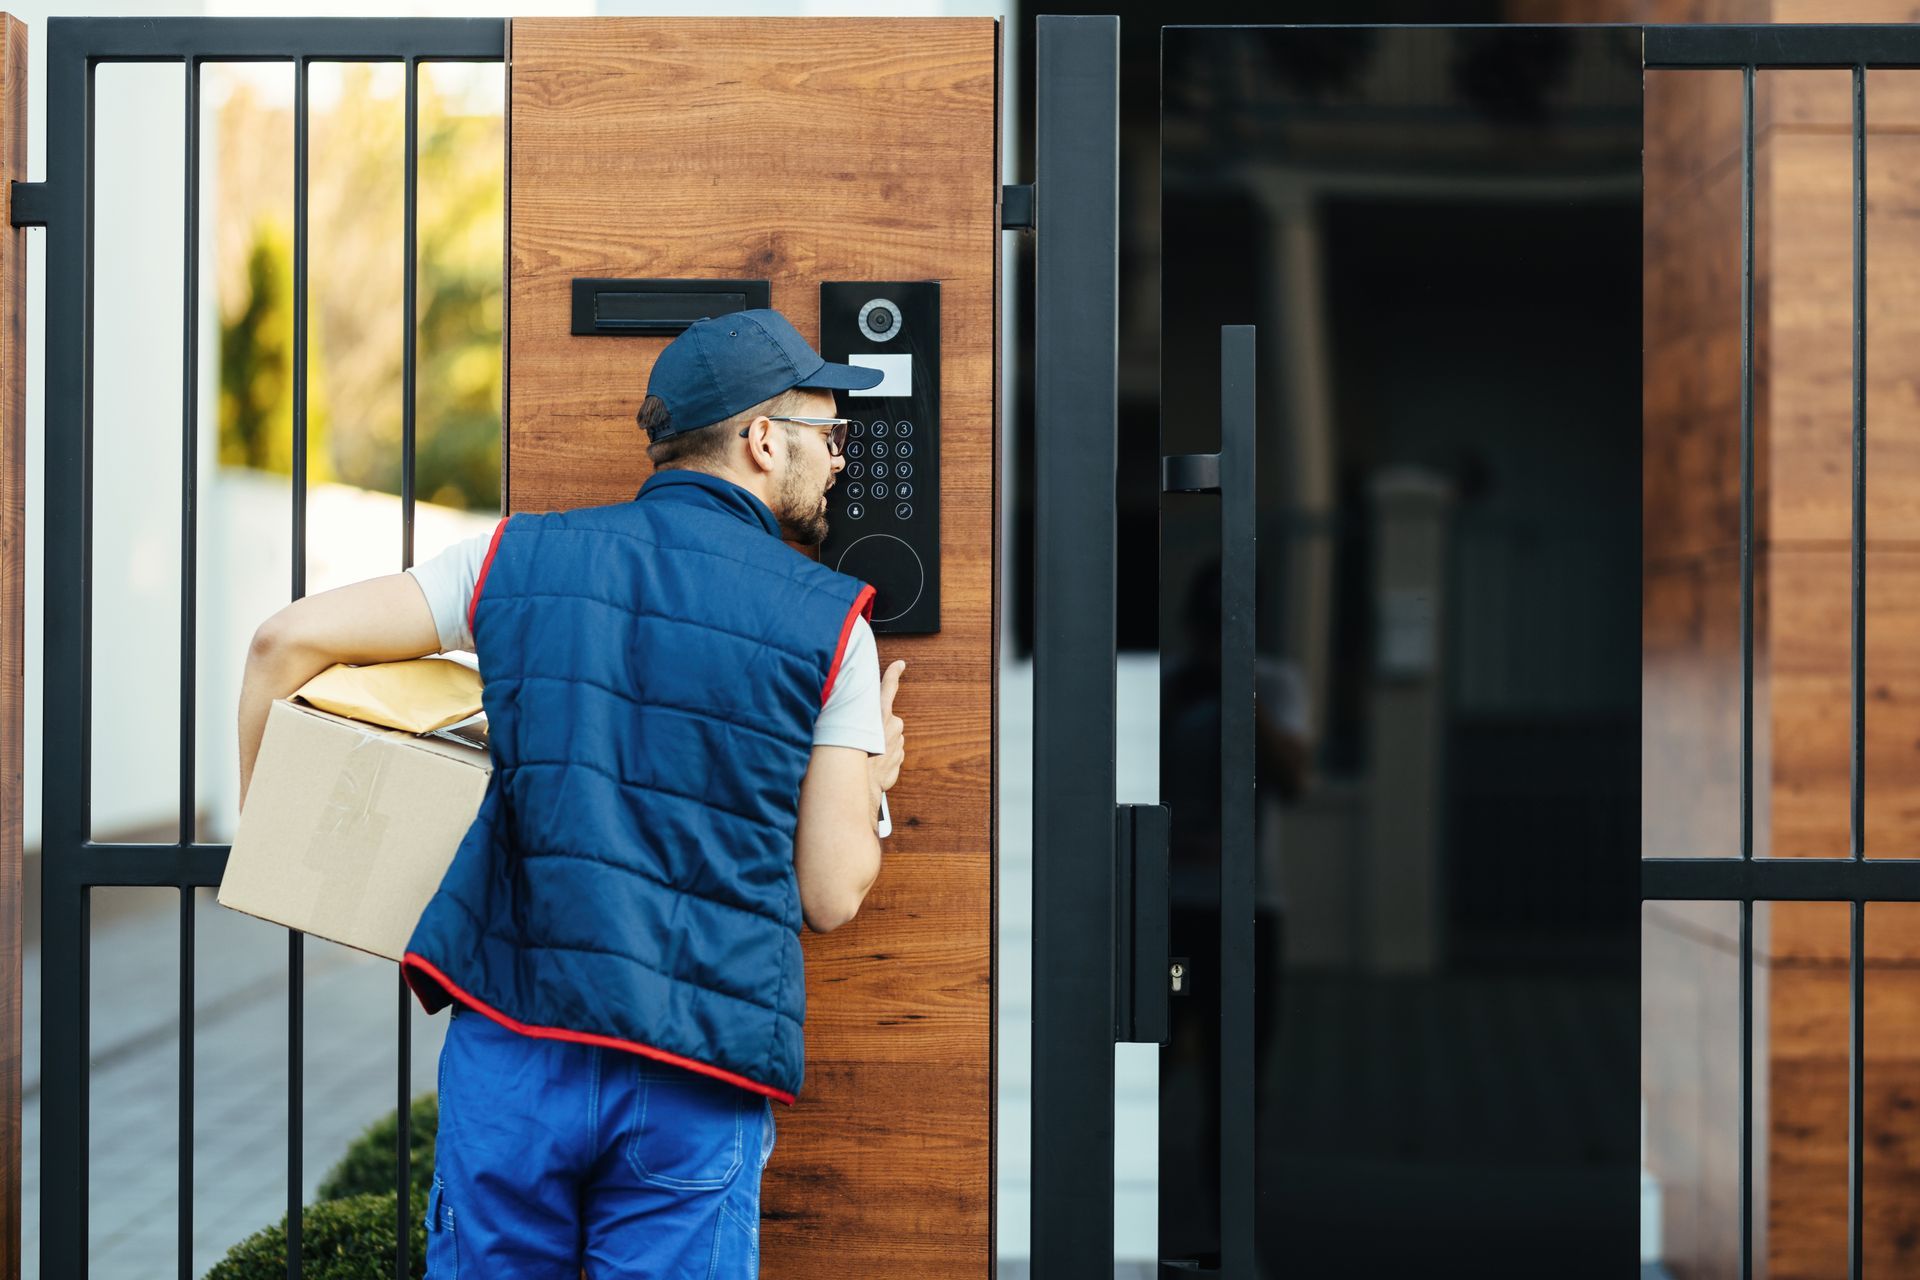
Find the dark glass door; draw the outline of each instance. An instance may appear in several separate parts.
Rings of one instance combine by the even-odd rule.
[[[1255,325],[1257,469],[1254,529],[1255,585],[1255,900],[1225,906],[1254,916],[1253,1114],[1224,1121],[1253,1130],[1255,1235],[1261,1275],[1629,1275],[1637,1265],[1641,493],[1641,59],[1637,28],[1167,28],[1162,48],[1162,453],[1187,455],[1219,448],[1221,326]],[[1170,494],[1161,507],[1161,799],[1172,808],[1173,950],[1186,972],[1161,1070],[1160,1256],[1216,1266],[1221,1252],[1220,533],[1217,499]]]

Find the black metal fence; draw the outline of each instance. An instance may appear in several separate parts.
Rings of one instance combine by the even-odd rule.
[[[1739,903],[1740,1277],[1747,1280],[1753,1273],[1753,906],[1756,901],[1829,901],[1850,903],[1848,1269],[1854,1280],[1862,1275],[1863,1026],[1865,907],[1869,901],[1920,901],[1920,859],[1883,857],[1868,861],[1864,838],[1866,437],[1866,72],[1871,69],[1920,67],[1920,28],[1909,26],[1780,26],[1648,26],[1643,33],[1643,67],[1648,70],[1741,70],[1743,79],[1740,467],[1740,597],[1741,707],[1738,858],[1647,858],[1642,863],[1642,900],[1730,901]],[[1851,683],[1850,837],[1846,858],[1755,859],[1753,838],[1754,614],[1754,85],[1759,69],[1838,69],[1852,72],[1853,354],[1852,362]]]
[[[404,304],[402,444],[402,566],[413,564],[415,439],[418,75],[422,62],[505,62],[505,21],[469,19],[50,19],[47,27],[47,181],[23,187],[16,220],[47,227],[45,474],[45,707],[43,775],[41,1268],[44,1276],[85,1276],[88,1264],[89,974],[90,890],[97,886],[171,887],[179,892],[179,1117],[178,1275],[193,1274],[195,888],[219,885],[229,848],[196,840],[195,823],[196,420],[201,67],[210,62],[288,62],[295,73],[294,198],[292,600],[306,594],[308,199],[308,72],[315,62],[389,62],[405,68]],[[182,465],[181,520],[179,835],[173,844],[96,843],[91,837],[91,683],[93,286],[95,71],[108,62],[173,62],[185,71]],[[288,1276],[300,1276],[302,1185],[303,936],[289,934],[287,1152]],[[395,1276],[408,1276],[410,994],[396,977],[398,1142]]]
[[[43,1133],[40,1231],[44,1274],[82,1277],[87,1270],[89,891],[96,886],[170,887],[180,893],[179,1276],[192,1274],[194,889],[219,884],[228,847],[197,842],[194,829],[196,458],[200,67],[211,61],[290,62],[295,73],[293,599],[305,594],[308,67],[316,61],[396,61],[406,68],[403,564],[413,563],[417,75],[422,61],[504,61],[505,23],[495,20],[54,19],[48,23],[48,169],[43,191],[23,190],[17,220],[46,225],[45,706],[43,749]],[[1740,599],[1742,706],[1739,858],[1647,858],[1642,867],[1643,900],[1723,900],[1740,903],[1741,1277],[1752,1275],[1752,914],[1754,901],[1844,901],[1852,904],[1849,1169],[1849,1272],[1861,1275],[1862,1019],[1865,903],[1920,900],[1920,859],[1867,859],[1863,836],[1865,487],[1865,71],[1920,67],[1920,30],[1912,27],[1645,27],[1646,69],[1741,69],[1744,79]],[[1111,949],[1088,944],[1112,933],[1113,429],[1117,30],[1101,20],[1041,20],[1037,346],[1040,350],[1041,573],[1058,556],[1062,583],[1085,582],[1089,595],[1039,591],[1036,846],[1047,853],[1036,865],[1035,1250],[1068,1275],[1105,1252],[1112,1230],[1111,1190],[1084,1170],[1111,1167]],[[1854,279],[1851,841],[1846,858],[1756,860],[1753,850],[1753,83],[1758,68],[1839,68],[1853,71]],[[91,839],[90,661],[94,71],[103,61],[178,62],[185,69],[185,192],[179,834],[172,844],[106,844]],[[300,1275],[303,942],[289,936],[288,1274]],[[395,1276],[408,1274],[409,994],[396,978],[399,1123]]]
[[[1739,857],[1643,859],[1641,899],[1719,901],[1739,904],[1740,1277],[1753,1276],[1753,906],[1756,901],[1830,901],[1851,903],[1848,1266],[1854,1280],[1862,1273],[1862,1107],[1864,910],[1868,901],[1920,902],[1920,857],[1868,857],[1864,841],[1865,319],[1865,79],[1870,69],[1920,67],[1920,28],[1909,26],[1643,26],[1644,70],[1741,70],[1744,87],[1740,536],[1741,711]],[[1115,307],[1110,264],[1091,255],[1113,253],[1117,25],[1113,19],[1041,18],[1038,36],[1036,387],[1037,514],[1035,760],[1034,1264],[1040,1275],[1108,1275],[1113,1222],[1111,1189],[1084,1174],[1112,1164],[1111,1028],[1105,1014],[1112,970],[1107,951],[1116,887],[1103,821],[1114,789],[1111,585],[1115,569],[1113,410]],[[1840,69],[1853,75],[1853,402],[1850,842],[1845,858],[1755,858],[1753,838],[1754,484],[1754,79],[1759,69]],[[1252,1223],[1239,1213],[1222,1223],[1225,1257],[1250,1258]],[[1223,1079],[1251,1068],[1251,1044],[1228,1041],[1248,1062],[1223,1065]],[[1250,1114],[1222,1115],[1222,1129],[1251,1124]],[[1252,1274],[1230,1263],[1219,1274]]]

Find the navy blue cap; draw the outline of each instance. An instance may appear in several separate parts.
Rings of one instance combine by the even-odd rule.
[[[696,321],[665,347],[652,368],[646,394],[659,397],[670,411],[667,429],[649,437],[655,441],[717,423],[790,389],[855,390],[872,388],[885,376],[882,370],[826,362],[777,310],[752,309]]]

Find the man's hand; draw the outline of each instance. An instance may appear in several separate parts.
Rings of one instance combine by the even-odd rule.
[[[868,757],[871,807],[877,816],[882,793],[891,789],[895,784],[904,761],[904,722],[893,710],[893,705],[906,664],[903,660],[895,660],[884,673],[881,685],[881,707],[885,736],[884,754]]]

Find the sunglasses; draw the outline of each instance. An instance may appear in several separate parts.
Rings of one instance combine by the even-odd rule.
[[[769,421],[792,423],[827,431],[827,442],[830,456],[841,456],[852,420],[843,418],[778,415],[769,415]],[[750,428],[743,428],[739,434],[741,439],[748,436]]]

